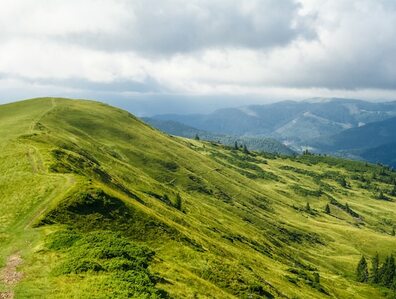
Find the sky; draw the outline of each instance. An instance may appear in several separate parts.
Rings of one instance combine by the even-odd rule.
[[[222,106],[272,102],[287,99],[297,100],[315,97],[339,97],[365,99],[375,101],[396,100],[396,0],[151,0],[2,0],[0,14],[0,102],[43,96],[57,96],[95,99],[137,107],[147,105],[138,114],[149,114],[151,109],[178,110],[180,105],[200,112]]]

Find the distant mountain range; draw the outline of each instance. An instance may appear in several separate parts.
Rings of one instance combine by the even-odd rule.
[[[345,153],[374,162],[381,162],[396,167],[396,117],[394,117],[386,120],[372,123],[359,127],[346,130],[329,137],[323,137],[311,142],[311,145],[315,148],[323,152]]]
[[[206,131],[197,129],[187,125],[174,121],[170,121],[144,117],[143,121],[160,130],[169,134],[189,138],[194,138],[197,136],[203,140],[219,142],[222,144],[230,146],[235,146],[235,142],[240,146],[246,145],[248,149],[262,152],[282,154],[283,155],[291,155],[296,153],[294,151],[279,141],[272,138],[269,138],[257,136],[235,136],[213,133]]]
[[[231,136],[235,136],[239,138],[273,138],[297,150],[308,148],[316,152],[339,154],[351,157],[377,162],[382,162],[394,166],[394,156],[390,143],[396,143],[395,133],[396,129],[396,102],[375,103],[358,100],[331,98],[330,99],[318,98],[299,102],[287,101],[264,105],[254,105],[235,108],[220,109],[208,114],[193,114],[187,115],[173,114],[157,115],[150,118],[152,125],[169,133],[169,123],[165,126],[165,122],[171,121],[173,126],[180,127],[181,124],[190,127],[176,130],[172,134],[189,137],[192,133],[191,129],[202,131],[206,134],[217,134]],[[153,122],[157,120],[157,126]],[[383,153],[384,148],[388,150]],[[162,121],[160,126],[158,121]]]

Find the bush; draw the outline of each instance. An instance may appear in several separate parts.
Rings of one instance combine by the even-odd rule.
[[[106,277],[105,281],[101,281],[96,287],[98,290],[111,292],[111,296],[119,298],[128,298],[140,295],[146,298],[167,298],[167,294],[163,291],[155,288],[157,280],[148,270],[149,265],[154,256],[154,252],[148,248],[135,243],[117,233],[109,231],[97,231],[86,233],[81,233],[71,230],[67,230],[54,233],[50,237],[47,248],[61,252],[65,255],[62,262],[55,267],[53,274],[57,276],[79,274],[83,277],[100,273]]]

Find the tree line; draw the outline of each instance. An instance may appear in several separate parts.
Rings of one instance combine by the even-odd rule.
[[[391,289],[396,290],[396,270],[395,259],[393,255],[388,255],[381,265],[378,253],[371,260],[371,268],[369,269],[368,263],[365,257],[363,255],[359,262],[356,269],[356,277],[358,282],[366,283],[370,283],[386,287]]]

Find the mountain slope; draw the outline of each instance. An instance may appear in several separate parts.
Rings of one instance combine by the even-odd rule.
[[[360,153],[360,155],[363,159],[377,163],[380,163],[391,166],[391,167],[396,168],[396,142],[391,142],[384,145],[383,145],[371,148]]]
[[[322,138],[309,143],[314,147],[324,152],[332,152],[349,153],[369,161],[376,162],[380,162],[388,165],[395,166],[395,162],[396,156],[393,148],[396,138],[396,118],[394,117],[383,121],[371,123],[357,128],[350,129],[326,138]]]
[[[227,135],[212,133],[194,128],[175,121],[168,121],[150,118],[142,118],[143,121],[164,132],[169,134],[189,138],[194,138],[197,136],[202,140],[219,142],[222,144],[230,146],[235,146],[235,142],[240,145],[246,145],[249,150],[286,155],[293,155],[295,152],[275,139],[262,137],[251,137],[244,136],[238,137]]]
[[[396,116],[396,102],[382,103],[373,103],[356,100],[340,99],[315,99],[299,102],[287,101],[264,105],[255,105],[237,108],[220,109],[210,114],[180,115],[163,115],[153,116],[157,119],[176,121],[206,131],[224,134],[237,135],[260,135],[289,140],[299,144],[313,138],[335,134],[349,128],[357,127],[363,124],[384,120]]]
[[[354,270],[361,255],[372,256],[377,252],[383,257],[394,252],[395,237],[390,235],[396,216],[395,198],[390,195],[395,174],[384,168],[339,159],[306,155],[287,159],[227,149],[219,145],[167,136],[155,130],[124,111],[97,102],[44,98],[0,106],[0,183],[1,189],[0,214],[1,260],[5,262],[9,256],[17,254],[24,260],[17,270],[23,273],[23,278],[16,286],[5,283],[0,286],[0,292],[14,292],[17,298],[164,298],[168,297],[183,298],[209,297],[220,298],[381,298],[391,291],[355,282]],[[376,200],[379,189],[386,195],[389,201]],[[323,212],[325,204],[330,204],[330,215]]]
[[[396,117],[379,122],[371,123],[364,126],[343,131],[343,132],[321,140],[321,146],[326,149],[337,150],[366,149],[380,146],[396,140]]]

